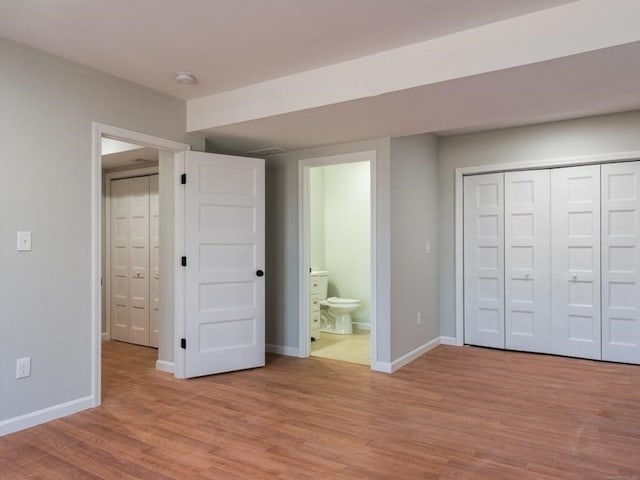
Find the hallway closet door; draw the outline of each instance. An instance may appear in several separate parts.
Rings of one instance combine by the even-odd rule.
[[[149,236],[150,242],[149,261],[150,277],[149,275],[150,321],[150,325],[149,330],[150,334],[149,345],[156,348],[158,347],[159,339],[159,319],[160,293],[159,285],[160,281],[159,260],[159,250],[160,246],[159,227],[160,216],[159,201],[159,175],[153,175],[149,177]]]
[[[602,360],[640,363],[640,236],[638,230],[640,226],[640,162],[608,164],[602,166],[602,261]]]
[[[111,338],[141,345],[149,345],[149,177],[132,178],[111,181],[111,241],[112,303],[111,307],[112,323]]]
[[[507,349],[549,353],[551,349],[550,290],[550,170],[537,170],[505,173],[505,326],[505,344]]]
[[[551,225],[552,301],[552,353],[585,358],[601,359],[600,278],[600,165],[554,169],[551,173],[551,204],[553,208]]]
[[[464,276],[465,280],[464,299],[464,342],[473,345],[501,348],[505,348],[504,321],[504,225],[503,182],[504,174],[498,173],[464,177]]]

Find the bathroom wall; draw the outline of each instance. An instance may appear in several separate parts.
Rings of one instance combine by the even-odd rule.
[[[361,300],[361,306],[352,315],[353,321],[360,324],[360,328],[366,328],[370,323],[370,290],[371,286],[370,249],[371,238],[370,211],[370,162],[357,162],[319,167],[311,169],[311,248],[313,269],[325,269],[329,271],[329,285],[328,296],[337,296],[345,298],[355,298]],[[318,262],[322,259],[322,263],[314,263],[314,256]],[[324,192],[313,191],[314,187]]]
[[[376,305],[378,338],[378,361],[390,363],[390,339],[391,335],[390,312],[390,193],[389,185],[390,169],[390,138],[372,140],[311,148],[268,157],[266,163],[266,229],[267,273],[269,280],[266,285],[266,343],[296,352],[298,348],[299,307],[298,290],[299,271],[298,256],[298,160],[355,152],[372,151],[376,152],[376,240],[376,250],[378,279],[374,301]]]

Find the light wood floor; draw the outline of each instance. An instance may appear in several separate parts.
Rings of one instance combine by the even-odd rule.
[[[326,333],[322,332],[319,340],[317,340],[311,343],[311,355],[317,357],[365,365],[370,365],[370,332],[368,331],[354,329],[353,334],[345,335]]]
[[[102,407],[0,438],[0,477],[4,479],[293,479],[511,479],[640,479],[640,367],[464,347],[440,346],[392,375],[371,372],[367,367],[315,358],[301,359],[271,356],[265,368],[180,382],[153,368],[155,350],[110,342],[104,344]]]

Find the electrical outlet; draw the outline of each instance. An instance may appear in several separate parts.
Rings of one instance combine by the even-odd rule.
[[[416,319],[417,325],[421,325],[422,321],[422,313],[418,311]]]
[[[25,357],[23,358],[18,358],[16,365],[16,377],[17,379],[29,377],[31,373],[31,357]]]
[[[425,243],[425,254],[430,254],[431,252],[431,246],[429,241],[428,241],[426,242]]]

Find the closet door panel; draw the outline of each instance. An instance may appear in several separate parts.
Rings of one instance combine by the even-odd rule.
[[[111,339],[129,342],[129,328],[130,324],[129,311],[130,302],[129,297],[129,184],[127,179],[111,181],[111,195],[110,199],[111,223],[111,306],[110,310],[111,320]]]
[[[538,170],[505,173],[505,342],[508,349],[548,353],[551,351],[550,284],[550,170]]]
[[[552,296],[552,353],[563,355],[595,359],[601,359],[600,274],[600,165],[554,169],[551,173],[551,204],[553,209],[551,222]]]
[[[602,166],[602,287],[602,359],[607,360],[634,363],[640,363],[640,237],[638,229],[640,228],[640,162],[608,164]]]
[[[160,276],[159,267],[159,225],[160,217],[159,204],[158,175],[149,176],[149,231],[150,245],[149,266],[150,272],[149,289],[150,307],[149,311],[150,317],[150,346],[158,348],[159,323],[159,280]]]
[[[129,179],[130,208],[129,212],[130,232],[129,240],[130,244],[129,254],[130,258],[130,315],[131,321],[129,342],[144,345],[149,345],[149,237],[149,176]]]
[[[504,328],[504,222],[503,183],[504,173],[464,177],[464,329],[465,343],[496,348],[505,348]]]

